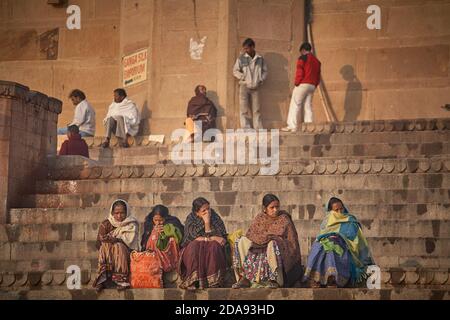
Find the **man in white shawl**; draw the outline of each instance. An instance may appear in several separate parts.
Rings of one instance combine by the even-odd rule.
[[[135,103],[131,100],[127,98],[127,92],[123,89],[119,88],[119,89],[114,90],[114,101],[109,107],[108,112],[104,120],[104,124],[106,129],[106,139],[101,146],[104,148],[108,148],[110,144],[111,135],[114,134],[119,140],[119,146],[127,148],[128,144],[127,140],[128,136],[134,136],[138,133],[140,121],[139,111]]]
[[[93,284],[94,288],[99,291],[112,285],[120,289],[124,289],[130,287],[129,279],[130,273],[130,251],[139,249],[139,224],[136,218],[131,215],[130,207],[126,201],[119,199],[114,201],[109,212],[108,218],[102,222],[99,228],[96,245],[99,250],[98,261],[98,275]]]

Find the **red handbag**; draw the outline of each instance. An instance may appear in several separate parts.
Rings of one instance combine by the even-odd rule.
[[[159,259],[155,252],[151,251],[147,251],[141,252],[133,251],[130,256],[130,269],[131,273],[130,277],[131,281],[131,288],[163,288],[163,271],[160,265]]]

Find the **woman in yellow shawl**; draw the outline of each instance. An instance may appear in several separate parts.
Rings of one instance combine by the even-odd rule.
[[[305,271],[304,281],[308,281],[310,286],[315,287],[325,286],[334,287],[357,286],[367,278],[366,271],[367,266],[375,264],[370,253],[367,241],[363,235],[361,227],[355,216],[351,215],[340,199],[334,197],[329,200],[326,208],[327,214],[321,225],[320,231],[313,244],[308,259],[307,267]]]
[[[99,228],[97,240],[97,249],[99,249],[98,262],[98,275],[93,284],[94,288],[99,291],[112,285],[120,289],[124,289],[130,286],[129,280],[130,270],[129,266],[130,260],[130,250],[139,250],[139,241],[138,237],[139,231],[139,224],[135,217],[131,216],[131,211],[127,202],[120,199],[113,202],[110,209],[108,218],[102,222]]]

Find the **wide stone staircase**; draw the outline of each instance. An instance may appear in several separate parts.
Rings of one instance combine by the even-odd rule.
[[[47,179],[36,182],[35,193],[23,196],[21,207],[10,209],[10,224],[0,226],[0,299],[450,299],[450,119],[420,119],[418,120],[370,121],[347,123],[303,125],[297,134],[280,134],[280,166],[274,176],[261,176],[261,165],[217,165],[195,164],[174,165],[170,160],[171,143],[153,144],[145,137],[132,138],[130,149],[113,148],[100,149],[101,137],[88,139],[92,161],[77,157],[55,158]],[[109,290],[97,294],[92,288],[97,266],[97,252],[95,244],[99,223],[106,218],[112,201],[119,198],[127,200],[133,208],[133,214],[142,222],[154,204],[164,204],[183,221],[189,212],[192,201],[197,196],[206,197],[224,220],[229,232],[248,228],[251,221],[261,210],[262,197],[269,192],[279,196],[282,207],[291,213],[297,228],[304,265],[324,214],[323,206],[331,196],[338,196],[360,221],[377,264],[381,270],[381,289],[317,289],[299,288],[233,290],[229,288],[187,292],[177,289],[175,277],[165,279],[169,289]],[[69,265],[78,265],[82,271],[82,290],[68,290],[66,284],[69,275],[65,271]]]

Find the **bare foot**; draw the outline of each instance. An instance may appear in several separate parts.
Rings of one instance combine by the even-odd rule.
[[[110,144],[110,142],[108,139],[104,141],[101,145],[102,148],[109,148]]]

